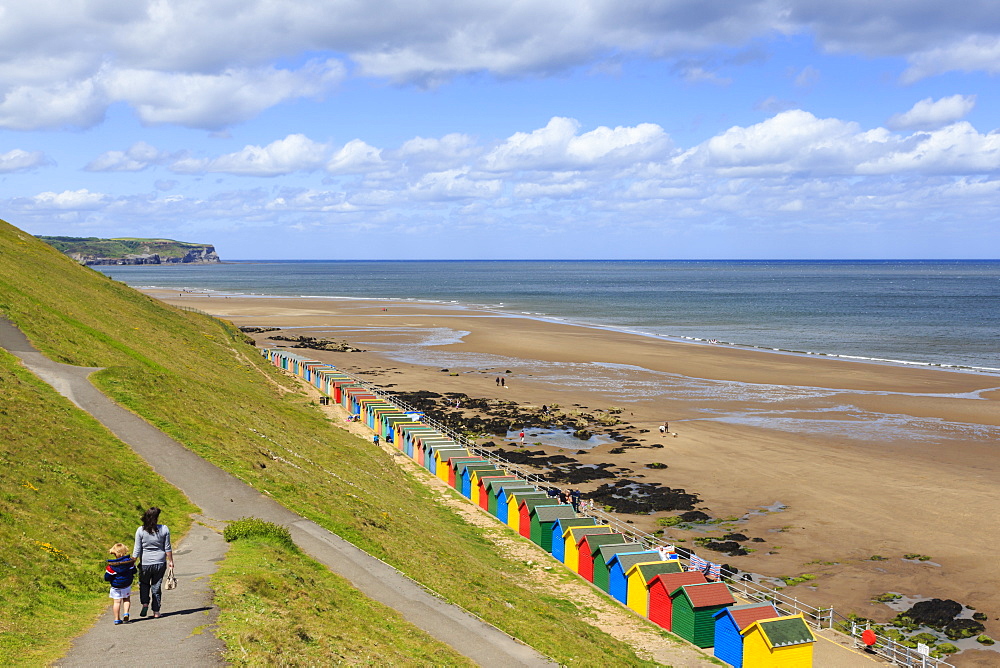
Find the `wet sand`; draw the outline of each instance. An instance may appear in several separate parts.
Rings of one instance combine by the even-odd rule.
[[[740,518],[752,510],[782,504],[786,508],[711,527],[707,535],[721,536],[727,528],[764,541],[743,543],[755,552],[738,558],[699,549],[704,557],[772,577],[812,574],[817,578],[785,591],[811,604],[888,621],[896,612],[870,598],[889,591],[915,597],[951,598],[988,614],[987,634],[1000,637],[1000,579],[995,552],[999,520],[1000,377],[792,355],[672,341],[444,305],[385,301],[227,297],[149,290],[150,294],[171,303],[196,308],[243,325],[293,328],[280,333],[344,340],[369,352],[346,353],[294,350],[301,355],[326,361],[393,391],[431,390],[514,401],[524,405],[623,409],[621,415],[642,443],[619,454],[608,453],[617,444],[601,445],[577,456],[575,449],[541,447],[592,464],[608,462],[623,468],[622,477],[684,489],[701,497],[699,508],[714,518]],[[956,656],[956,665],[998,665],[1000,653],[980,652]],[[688,548],[704,532],[670,529],[667,536]],[[658,515],[625,517],[652,532]],[[667,419],[674,436],[661,437],[656,428]],[[928,561],[903,560],[905,554],[927,555]],[[646,469],[650,463],[665,463],[666,469]],[[261,342],[277,332],[254,335]]]

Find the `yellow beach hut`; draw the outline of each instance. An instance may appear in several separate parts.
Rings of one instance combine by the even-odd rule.
[[[743,668],[810,668],[813,664],[813,647],[816,639],[801,614],[756,621],[742,631],[743,641]]]
[[[577,526],[569,527],[564,533],[564,564],[576,574],[579,568],[579,554],[578,541],[584,536],[592,534],[609,534],[613,532],[608,525],[595,525],[591,526]]]

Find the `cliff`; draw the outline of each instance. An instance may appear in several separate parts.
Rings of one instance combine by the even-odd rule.
[[[221,261],[212,245],[190,243],[164,239],[150,239],[128,238],[104,239],[93,237],[86,238],[57,236],[39,236],[39,238],[83,265],[134,265],[180,263],[217,263]]]

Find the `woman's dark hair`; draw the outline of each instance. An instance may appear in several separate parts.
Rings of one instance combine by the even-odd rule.
[[[151,507],[145,511],[142,517],[143,530],[150,534],[157,534],[157,529],[158,521],[161,510],[156,507]]]

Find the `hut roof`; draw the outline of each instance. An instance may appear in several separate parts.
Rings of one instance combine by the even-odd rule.
[[[685,572],[659,574],[654,576],[650,581],[650,586],[654,582],[660,581],[669,594],[682,585],[703,583],[707,581],[703,573],[696,571],[683,571]]]
[[[564,530],[564,537],[570,535],[576,544],[582,536],[594,534],[611,534],[611,528],[606,525],[592,525],[590,526],[577,526],[569,527]]]
[[[626,543],[603,545],[599,547],[595,554],[600,553],[605,563],[609,562],[613,556],[620,553],[633,552],[637,552],[644,549],[642,545],[638,543],[632,543],[628,542]]]
[[[543,498],[525,498],[519,497],[519,507],[524,506],[528,508],[529,514],[537,507],[545,507],[558,505],[559,501],[547,496]]]
[[[625,574],[633,565],[658,558],[657,552],[644,550],[635,552],[619,552],[608,561],[609,568],[613,561],[617,560],[620,566]]]
[[[599,547],[603,545],[624,543],[628,539],[622,534],[612,533],[606,534],[593,534],[582,537],[578,541],[578,546],[582,546],[582,542],[586,541],[589,550],[589,554],[593,555]]]
[[[729,614],[733,619],[740,631],[744,630],[754,622],[760,620],[777,618],[781,616],[772,604],[768,603],[751,603],[749,604],[737,605],[726,608],[715,613],[714,617],[718,618],[724,615]]]
[[[682,595],[686,596],[691,603],[693,608],[700,608],[735,604],[735,600],[726,584],[721,582],[707,582],[695,584],[687,584],[679,586],[671,593],[671,597]]]
[[[569,519],[577,517],[571,505],[559,504],[561,505],[543,506],[538,506],[533,510],[539,522],[553,522],[560,519]]]
[[[740,633],[747,635],[754,626],[759,626],[768,645],[772,648],[778,648],[807,643],[816,642],[816,639],[801,615],[788,616],[772,619],[755,621]]]
[[[677,560],[665,561],[660,561],[653,560],[637,564],[628,570],[629,574],[634,569],[639,569],[644,582],[649,583],[655,576],[660,574],[679,573],[683,572],[683,567]]]

